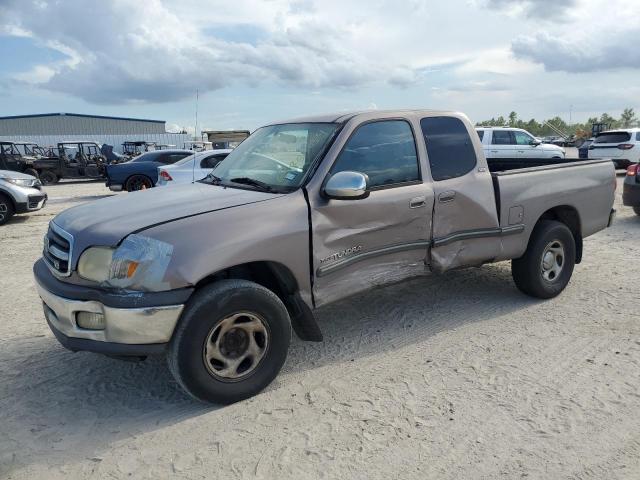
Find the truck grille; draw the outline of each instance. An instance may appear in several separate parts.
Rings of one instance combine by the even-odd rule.
[[[44,242],[43,257],[50,268],[56,275],[65,276],[70,275],[71,258],[73,247],[73,236],[59,227],[53,221],[49,223],[49,228],[44,238]]]

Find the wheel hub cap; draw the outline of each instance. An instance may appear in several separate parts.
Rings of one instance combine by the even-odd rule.
[[[541,270],[543,278],[548,281],[555,281],[558,277],[563,269],[565,253],[563,244],[559,240],[555,240],[548,243],[543,252],[541,263]]]
[[[254,371],[267,352],[270,340],[268,327],[262,318],[256,314],[247,312],[241,312],[226,317],[213,327],[206,338],[203,351],[203,359],[206,367],[211,375],[222,380],[239,380],[247,376]]]

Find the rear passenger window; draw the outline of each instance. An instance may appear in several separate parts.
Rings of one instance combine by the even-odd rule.
[[[428,117],[421,120],[421,128],[424,136],[433,179],[437,181],[458,177],[470,172],[476,166],[476,156],[472,141],[464,124],[460,119],[452,117]]]
[[[509,145],[513,143],[511,133],[508,131],[493,130],[492,144],[499,145]]]
[[[358,128],[348,141],[332,169],[332,173],[343,171],[354,171],[367,174],[369,178],[369,184],[371,188],[406,183],[420,180],[419,170],[414,137],[410,126],[406,121],[398,120],[380,121],[366,124]]]
[[[623,132],[607,132],[599,134],[594,141],[595,144],[610,143],[622,143],[630,141],[631,137],[630,133],[622,131]]]
[[[222,160],[228,155],[226,154],[219,154],[215,155],[212,155],[203,159],[200,163],[200,167],[205,169],[214,168]]]
[[[481,141],[483,140],[484,134],[484,130],[477,130],[478,135]]]
[[[637,132],[636,135],[636,141],[640,141],[640,132]]]

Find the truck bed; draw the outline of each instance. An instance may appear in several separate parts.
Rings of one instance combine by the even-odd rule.
[[[608,222],[615,189],[615,176],[613,164],[610,160],[542,159],[487,159],[493,182],[499,223],[501,228],[511,228],[522,226],[527,239],[541,215],[553,208],[575,210],[579,216],[579,228],[584,238],[606,227]],[[519,241],[515,235],[503,239],[503,258],[518,258],[524,251],[526,246]]]

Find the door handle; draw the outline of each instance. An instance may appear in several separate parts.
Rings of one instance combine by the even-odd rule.
[[[444,203],[452,201],[455,199],[456,193],[455,191],[446,191],[439,194],[438,197],[439,202]]]
[[[426,205],[426,197],[424,196],[418,196],[420,197],[415,197],[410,200],[410,208],[417,208],[422,207]]]

